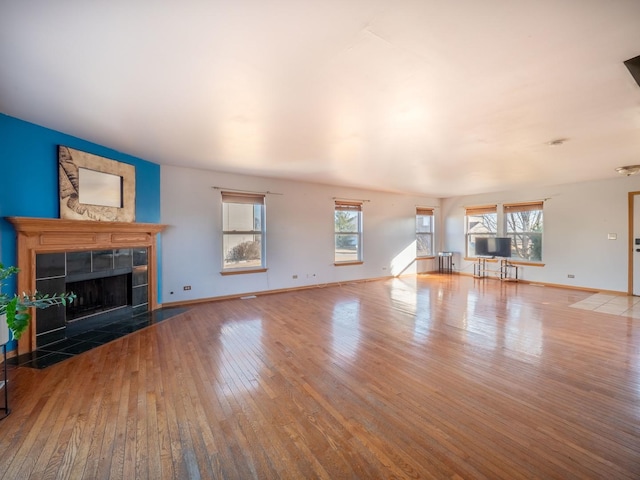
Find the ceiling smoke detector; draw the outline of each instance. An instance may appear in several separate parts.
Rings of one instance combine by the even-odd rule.
[[[624,166],[616,168],[616,172],[622,175],[629,176],[634,175],[640,172],[640,165],[630,165],[628,166]]]

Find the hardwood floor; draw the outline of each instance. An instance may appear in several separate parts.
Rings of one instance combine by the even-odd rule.
[[[11,369],[11,415],[0,422],[0,478],[248,479],[433,478],[477,479],[572,478],[640,479],[640,320],[568,308],[590,294],[582,292],[454,276],[432,275],[355,284],[200,305],[183,314],[43,370],[19,368]]]

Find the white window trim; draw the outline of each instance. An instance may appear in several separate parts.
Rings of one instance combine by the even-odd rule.
[[[363,210],[362,208],[363,202],[359,201],[349,201],[335,200],[334,205],[334,239],[333,243],[334,247],[334,265],[338,266],[344,265],[363,264]],[[337,235],[357,235],[357,252],[358,258],[355,260],[348,260],[340,261],[336,260],[336,247],[335,249]],[[357,211],[358,213],[357,231],[341,232],[337,232],[335,228],[335,213],[342,210],[343,211]]]
[[[422,216],[431,216],[431,232],[418,232],[417,225],[415,230],[416,240],[416,258],[421,259],[431,258],[435,256],[435,220],[434,209],[431,207],[416,207],[415,217]],[[418,235],[429,235],[431,238],[431,252],[427,254],[421,255],[418,254],[418,247],[417,243]]]
[[[239,273],[253,273],[266,272],[267,268],[266,253],[266,199],[264,194],[256,194],[250,193],[221,191],[221,219],[222,223],[221,234],[221,249],[222,275],[227,275]],[[260,235],[261,259],[261,265],[257,266],[237,267],[225,267],[224,239],[226,235]],[[261,230],[240,231],[238,230],[224,230],[224,204],[227,203],[261,205]]]

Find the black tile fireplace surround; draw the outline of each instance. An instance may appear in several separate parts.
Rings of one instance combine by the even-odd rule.
[[[36,254],[36,288],[39,292],[52,294],[71,291],[77,295],[75,301],[65,307],[60,306],[38,311],[36,318],[36,347],[41,348],[66,339],[71,335],[89,329],[92,324],[110,322],[112,318],[138,315],[149,311],[148,294],[148,252],[146,247],[133,248],[107,249]]]

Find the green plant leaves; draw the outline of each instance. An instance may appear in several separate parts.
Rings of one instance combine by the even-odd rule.
[[[19,303],[19,298],[16,296],[11,300],[7,306],[6,319],[8,327],[12,331],[14,339],[18,340],[22,334],[28,327],[31,316],[28,311],[28,308]]]
[[[37,291],[33,293],[23,293],[20,296],[16,295],[10,296],[4,293],[0,293],[0,315],[6,312],[6,321],[9,328],[12,331],[14,339],[19,339],[28,327],[31,319],[29,308],[37,308],[42,309],[57,305],[66,305],[72,302],[76,297],[74,293],[51,294],[42,294]],[[5,267],[0,262],[0,288],[4,285],[3,281],[19,271],[16,267]]]

